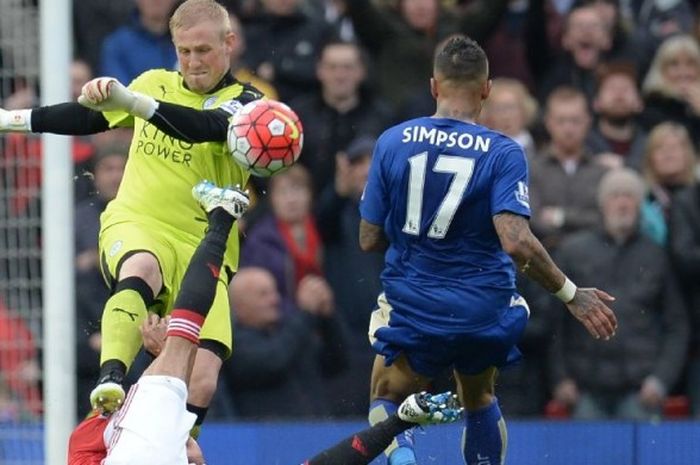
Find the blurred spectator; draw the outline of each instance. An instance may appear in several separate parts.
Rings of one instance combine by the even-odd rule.
[[[100,64],[100,75],[113,77],[126,85],[143,72],[155,68],[174,69],[177,59],[175,48],[172,42],[169,30],[169,18],[176,4],[176,0],[135,0],[136,8],[130,21],[106,37],[102,45]]]
[[[617,299],[611,305],[619,321],[618,333],[603,345],[591,337],[561,310],[560,331],[552,348],[554,392],[555,399],[573,408],[573,416],[578,419],[618,418],[622,419],[647,420],[660,415],[665,397],[678,378],[685,359],[689,332],[686,311],[676,279],[665,251],[639,232],[639,215],[645,185],[637,173],[625,167],[608,173],[600,183],[599,199],[603,220],[603,229],[586,231],[569,239],[560,247],[557,262],[574,282],[605,289]]]
[[[696,162],[694,148],[686,129],[681,125],[674,123],[662,123],[653,129],[649,136],[644,157],[643,172],[649,186],[649,192],[642,208],[643,216],[643,231],[649,235],[654,241],[661,245],[666,245],[667,224],[670,214],[672,199],[675,192],[694,183]]]
[[[14,419],[40,419],[43,410],[41,394],[39,383],[41,375],[37,348],[35,338],[31,331],[20,315],[5,306],[4,301],[0,300],[0,381],[4,381],[8,389],[8,395],[14,402],[19,416]]]
[[[547,248],[555,248],[567,235],[596,225],[599,219],[596,201],[597,186],[605,171],[603,166],[596,163],[585,145],[585,139],[590,127],[590,116],[585,97],[581,91],[567,87],[561,87],[552,92],[548,98],[545,113],[545,125],[549,133],[551,141],[547,149],[533,160],[530,171],[530,196],[533,214],[532,221],[533,230]]]
[[[580,89],[585,95],[587,102],[592,102],[595,94],[595,71],[612,45],[612,33],[610,29],[603,21],[597,8],[593,6],[579,6],[571,10],[566,19],[564,31],[561,40],[563,54],[553,63],[540,88],[540,98],[543,102],[553,90],[562,85],[569,85]]]
[[[700,146],[700,47],[693,37],[685,35],[668,38],[659,48],[643,83],[643,92],[645,103],[645,108],[642,117],[642,123],[648,131],[658,124],[667,121],[673,121],[684,125],[693,138],[696,148]]]
[[[20,403],[16,401],[11,391],[2,376],[0,376],[0,425],[16,423],[22,420],[22,415]]]
[[[70,75],[71,100],[76,100],[81,94],[83,85],[89,81],[93,76],[92,70],[89,64],[85,60],[77,59],[72,61],[69,71]]]
[[[484,42],[498,25],[508,4],[508,0],[476,0],[458,14],[441,11],[439,0],[403,0],[398,2],[398,11],[393,11],[389,8],[380,9],[370,0],[346,0],[348,15],[352,19],[357,37],[370,52],[376,61],[376,73],[379,83],[379,92],[397,109],[410,98],[417,94],[429,94],[428,82],[432,74],[434,50],[438,43],[453,33],[463,33],[480,43]]]
[[[134,9],[134,0],[73,0],[73,32],[76,56],[87,62],[92,70],[99,69],[101,48],[104,38],[127,22]]]
[[[280,296],[277,291],[274,277],[261,267],[241,268],[231,282],[230,297],[236,331],[236,349],[230,361],[223,366],[222,372],[230,386],[237,414],[243,418],[293,418],[328,415],[330,402],[324,390],[325,378],[334,376],[345,368],[345,354],[341,348],[343,344],[342,332],[334,313],[332,293],[323,280],[316,276],[307,276],[300,284],[296,300],[300,311],[283,318],[280,308]]]
[[[349,361],[349,370],[331,381],[331,389],[334,394],[334,402],[332,408],[334,415],[365,415],[369,407],[368,391],[370,375],[374,354],[368,341],[367,333],[370,314],[376,307],[376,300],[382,289],[379,277],[384,265],[384,257],[380,254],[366,254],[359,248],[358,235],[360,218],[359,211],[359,201],[366,182],[375,141],[371,136],[359,136],[345,149],[337,155],[335,182],[327,186],[320,196],[316,209],[319,228],[324,244],[324,267],[329,283],[335,294],[339,315],[348,331],[347,349]]]
[[[690,353],[688,365],[687,387],[686,391],[690,398],[691,411],[695,419],[700,419],[700,281],[698,277],[700,273],[700,184],[696,183],[678,192],[673,201],[669,226],[669,246],[672,258],[688,303],[690,314]]]
[[[482,123],[490,128],[501,132],[515,140],[524,150],[530,159],[535,155],[535,144],[529,128],[537,116],[538,106],[536,101],[522,83],[516,80],[507,78],[498,78],[493,80],[490,94],[484,105],[480,118]]]
[[[596,156],[596,160],[611,167],[629,166],[637,170],[641,170],[643,154],[646,142],[646,132],[640,125],[637,119],[643,108],[643,103],[637,86],[634,68],[631,63],[618,62],[604,65],[598,74],[598,88],[593,104],[596,120],[589,134],[586,144]]]
[[[511,78],[520,81],[529,89],[534,90],[535,86],[544,71],[542,67],[549,66],[546,53],[542,53],[546,48],[541,45],[547,41],[546,26],[545,0],[509,0],[507,9],[498,26],[489,38],[483,43],[483,47],[489,59],[489,68],[490,76],[497,78]]]
[[[324,19],[328,24],[332,25],[334,32],[334,36],[344,41],[354,41],[356,37],[352,21],[347,14],[347,8],[345,0],[306,0],[305,5],[312,15]]]
[[[690,2],[686,0],[631,0],[630,5],[634,22],[634,38],[637,57],[642,60],[642,69],[647,69],[649,61],[654,54],[659,45],[671,36],[690,33],[693,29],[694,23],[694,13],[690,3],[696,3],[694,0]]]
[[[304,167],[297,164],[271,178],[268,193],[272,211],[267,212],[251,226],[241,250],[240,267],[258,266],[267,270],[275,277],[277,290],[280,294],[282,311],[287,314],[295,310],[294,303],[299,284],[308,275],[322,276],[322,243],[312,212],[312,191],[310,175]]]
[[[279,100],[278,93],[272,84],[256,75],[253,71],[246,67],[242,60],[244,54],[247,46],[245,37],[240,20],[234,14],[229,14],[232,31],[236,35],[231,57],[231,66],[234,76],[238,81],[251,84],[263,93],[266,98],[274,100]]]
[[[590,5],[596,9],[602,22],[611,33],[612,40],[610,48],[607,54],[608,59],[616,60],[633,60],[639,58],[639,51],[636,49],[638,40],[630,34],[631,30],[629,22],[629,18],[624,18],[621,9],[621,0],[575,0],[578,5]],[[641,64],[635,62],[636,66]]]
[[[291,104],[300,117],[305,129],[303,151],[300,161],[311,173],[315,192],[322,192],[327,185],[332,184],[335,168],[335,154],[344,148],[359,134],[379,135],[390,124],[391,115],[387,106],[361,88],[366,76],[366,67],[362,51],[357,44],[333,41],[323,47],[316,69],[316,74],[321,86],[320,91],[299,99],[295,99]]]
[[[128,151],[128,144],[112,143],[100,147],[97,152],[94,173],[94,185],[96,192],[76,205],[75,212],[76,291],[77,347],[78,415],[81,417],[88,413],[90,407],[87,401],[90,392],[99,374],[99,361],[101,344],[100,321],[104,304],[109,297],[110,292],[101,275],[98,251],[98,236],[100,225],[99,219],[107,204],[116,196],[123,174]]]
[[[286,102],[312,91],[316,87],[315,66],[323,45],[332,36],[332,28],[325,21],[309,16],[301,7],[301,0],[261,0],[262,11],[245,21],[244,26],[246,42],[255,45],[246,48],[244,60],[255,72],[258,76],[273,83],[279,93],[281,99]]]

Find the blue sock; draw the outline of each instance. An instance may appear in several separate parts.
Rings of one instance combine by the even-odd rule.
[[[384,451],[387,456],[389,465],[416,465],[416,460],[414,450],[413,430],[411,429],[397,435],[391,445]],[[398,404],[384,399],[377,399],[372,401],[370,405],[369,418],[370,426],[384,420],[395,413],[398,408]]]
[[[503,465],[507,446],[507,434],[505,422],[503,418],[496,397],[489,406],[478,410],[467,412],[462,441],[464,458],[467,465]]]

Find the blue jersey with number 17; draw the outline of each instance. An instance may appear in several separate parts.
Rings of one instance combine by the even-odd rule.
[[[386,254],[382,282],[386,296],[394,311],[413,325],[429,333],[472,331],[498,324],[500,311],[509,307],[515,291],[515,270],[510,257],[503,251],[491,218],[502,211],[529,217],[527,161],[523,151],[512,139],[482,126],[446,118],[423,117],[405,122],[386,130],[377,141],[367,183],[360,207],[362,219],[383,227],[390,243]]]

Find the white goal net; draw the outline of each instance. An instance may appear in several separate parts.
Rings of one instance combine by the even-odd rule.
[[[4,465],[30,465],[43,463],[42,438],[42,421],[43,409],[41,391],[42,376],[41,365],[42,343],[41,266],[40,201],[41,161],[40,140],[37,135],[0,135],[0,463]],[[36,2],[29,0],[0,0],[0,106],[4,108],[28,107],[37,104],[37,88],[39,75],[38,32],[38,14]]]

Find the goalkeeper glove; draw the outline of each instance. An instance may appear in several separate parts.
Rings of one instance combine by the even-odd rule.
[[[5,110],[0,107],[0,133],[9,132],[31,132],[31,109],[11,110]]]
[[[117,80],[110,77],[100,77],[90,81],[83,86],[81,94],[78,98],[78,102],[85,107],[101,112],[106,111],[123,111],[133,116],[146,120],[150,119],[153,115],[158,107],[158,102],[151,97],[128,89]]]

